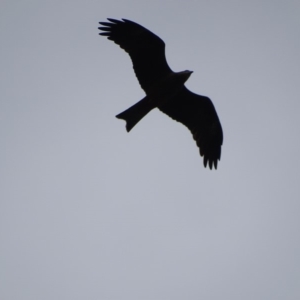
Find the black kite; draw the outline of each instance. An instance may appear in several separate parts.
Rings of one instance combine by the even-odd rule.
[[[165,56],[165,43],[159,37],[140,25],[127,19],[117,20],[108,18],[108,22],[99,22],[103,27],[98,28],[103,31],[99,35],[106,36],[117,44],[128,53],[132,61],[134,70],[137,78],[146,95],[143,99],[115,117],[126,120],[126,128],[128,132],[149,112],[156,107],[173,119],[185,125],[191,132],[200,150],[200,155],[204,157],[204,166],[209,165],[211,170],[214,166],[217,170],[217,164],[221,156],[221,147],[223,140],[222,128],[215,109],[211,101],[208,97],[198,95],[188,90],[184,84],[193,71],[173,72],[168,65]]]

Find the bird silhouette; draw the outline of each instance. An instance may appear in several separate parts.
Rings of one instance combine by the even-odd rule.
[[[203,162],[205,167],[208,165],[211,170],[214,166],[216,170],[221,156],[221,148],[223,141],[223,134],[221,125],[212,101],[208,97],[195,94],[187,89],[184,84],[193,72],[191,71],[173,72],[168,65],[165,55],[165,44],[163,40],[149,30],[134,22],[126,19],[118,20],[108,18],[108,22],[99,22],[101,31],[99,34],[106,37],[117,44],[128,53],[132,61],[134,70],[137,78],[142,88],[146,94],[144,98],[115,117],[126,121],[126,128],[128,132],[148,113],[153,109],[157,108],[164,113],[173,119],[185,125],[191,132],[196,143],[199,148],[200,155],[203,156]]]

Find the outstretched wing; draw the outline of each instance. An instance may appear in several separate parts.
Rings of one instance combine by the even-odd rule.
[[[159,106],[159,109],[170,117],[186,126],[191,132],[200,150],[200,155],[204,157],[204,166],[208,165],[212,170],[213,166],[217,169],[217,164],[221,156],[221,147],[223,140],[222,128],[214,106],[209,98],[195,94],[190,91],[184,86],[180,93],[162,106]]]
[[[145,91],[147,93],[153,84],[154,84],[167,75],[172,71],[167,63],[165,55],[165,43],[157,36],[150,31],[138,24],[129,20],[123,19],[123,21],[108,18],[108,22],[98,22],[105,27],[99,27],[99,29],[103,31],[99,34],[108,37],[108,39],[113,41],[117,44],[129,54],[133,63],[133,67],[136,75],[141,86]]]

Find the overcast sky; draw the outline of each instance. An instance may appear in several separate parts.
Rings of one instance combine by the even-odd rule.
[[[300,138],[300,37],[300,2],[296,0],[227,0],[144,1],[136,0],[75,0],[2,0],[0,10],[1,65],[0,72],[0,298],[4,300],[82,300],[196,300],[200,299],[219,300],[300,300]],[[224,129],[224,142],[217,172],[205,168],[189,130],[157,110],[153,110],[128,134],[125,129],[125,122],[117,119],[116,115],[145,96],[135,77],[129,56],[115,44],[98,34],[98,21],[104,21],[108,17],[130,19],[150,29],[165,41],[168,63],[174,71],[194,70],[186,85],[193,92],[211,97]]]

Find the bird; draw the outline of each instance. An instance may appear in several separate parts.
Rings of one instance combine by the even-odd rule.
[[[125,120],[127,133],[145,116],[153,109],[157,108],[174,120],[183,124],[190,130],[195,141],[199,149],[200,155],[203,159],[204,168],[208,165],[210,169],[217,169],[218,161],[221,157],[221,147],[223,143],[223,133],[221,124],[214,106],[212,102],[208,97],[196,94],[186,88],[185,83],[193,72],[188,70],[177,72],[172,71],[167,62],[165,54],[165,44],[162,39],[144,27],[130,20],[126,19],[116,20],[118,19],[107,18],[108,22],[99,22],[100,35],[106,37],[118,45],[129,54],[132,62],[134,71],[141,87],[145,91],[146,96],[131,107],[117,115],[116,118]]]

